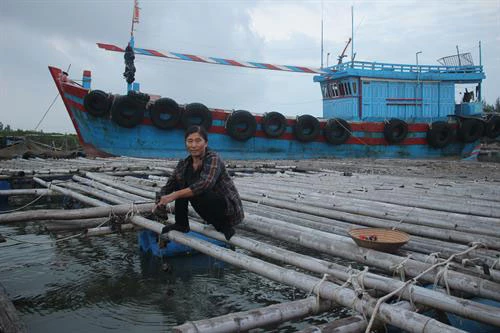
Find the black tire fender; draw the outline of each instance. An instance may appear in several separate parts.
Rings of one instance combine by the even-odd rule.
[[[294,134],[297,140],[303,142],[308,142],[312,141],[316,139],[320,133],[320,125],[319,120],[315,117],[311,115],[302,115],[297,117],[296,122],[294,128]]]
[[[262,128],[264,132],[268,137],[275,138],[282,136],[285,133],[287,125],[287,121],[284,115],[280,114],[282,113],[272,111],[264,114],[262,121]]]
[[[145,109],[145,105],[144,101],[136,99],[134,96],[127,95],[116,97],[112,105],[111,110],[111,119],[115,122],[120,126],[127,128],[132,128],[136,126],[141,123],[144,116]]]
[[[85,110],[90,114],[96,117],[104,117],[108,115],[113,102],[113,95],[106,93],[101,90],[92,90],[86,95],[85,95],[83,103]]]
[[[470,143],[475,141],[481,138],[484,133],[485,125],[483,121],[479,119],[468,118],[461,120],[460,125],[458,131],[458,136],[460,140],[466,143]]]
[[[404,120],[393,118],[385,123],[384,128],[384,136],[386,140],[390,143],[399,143],[403,141],[407,137],[408,133],[408,125]]]
[[[431,147],[438,148],[443,148],[449,144],[452,140],[454,135],[452,127],[446,122],[442,121],[436,121],[431,124],[427,133],[427,139],[428,143]]]
[[[254,116],[249,112],[245,110],[237,110],[230,114],[226,121],[226,130],[231,137],[236,140],[241,141],[246,141],[255,136],[256,129],[257,123]]]
[[[182,114],[181,118],[181,122],[184,128],[187,129],[191,126],[194,125],[202,126],[208,131],[212,125],[212,116],[210,111],[204,104],[198,103],[191,103],[185,106],[185,110]]]
[[[490,117],[490,118],[487,122],[485,128],[485,132],[484,130],[485,136],[486,136],[492,139],[494,139],[500,136],[500,116],[494,115]]]
[[[352,132],[351,127],[348,122],[342,119],[338,118],[333,118],[328,120],[323,130],[323,134],[327,142],[334,145],[344,144],[350,137]]]
[[[173,99],[167,98],[161,98],[156,100],[153,105],[149,108],[151,121],[152,121],[153,125],[161,129],[170,129],[175,127],[179,123],[181,116],[180,109],[178,105]]]

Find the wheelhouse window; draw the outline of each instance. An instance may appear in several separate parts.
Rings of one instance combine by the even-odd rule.
[[[356,94],[357,90],[356,82],[342,81],[343,82],[333,81],[324,82],[321,86],[323,97],[327,99],[334,98],[349,96],[352,96]]]

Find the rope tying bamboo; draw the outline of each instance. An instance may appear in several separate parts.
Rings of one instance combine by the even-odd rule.
[[[416,283],[420,277],[424,275],[428,272],[440,266],[444,266],[446,267],[438,272],[438,275],[443,274],[443,278],[449,295],[449,287],[447,281],[447,275],[449,264],[454,258],[454,257],[464,255],[474,250],[484,244],[478,242],[474,242],[475,244],[467,250],[453,254],[449,258],[442,262],[434,264],[413,278],[407,281],[401,286],[388,294],[380,298],[377,302],[372,313],[370,320],[366,329],[364,333],[369,333],[381,304],[394,295],[402,290],[407,287],[407,285]],[[397,266],[401,266],[411,257],[409,256],[399,264]]]
[[[313,292],[316,296],[316,301],[314,305],[313,306],[313,310],[314,314],[318,313],[320,307],[320,303],[319,288],[321,284],[325,281],[329,275],[325,273],[320,281],[317,281],[319,282],[315,284],[307,296],[308,298]]]
[[[481,260],[481,258],[465,258],[461,260],[461,264],[464,266],[465,266],[469,263],[473,264],[474,265],[477,263],[474,263]]]
[[[196,333],[199,333],[200,332],[198,328],[194,322],[190,321],[187,321],[183,324],[186,325],[191,325],[194,329]]]
[[[490,268],[493,269],[494,269],[496,265],[500,263],[500,257],[498,257],[492,264]]]
[[[364,266],[364,269],[355,274],[350,273],[348,280],[353,287],[354,291],[355,291],[357,296],[366,294],[366,290],[364,284],[364,278],[366,273],[368,272],[369,268],[368,266]],[[355,280],[352,279],[355,278]],[[361,281],[360,279],[361,276]]]
[[[427,263],[428,259],[435,259],[434,262],[438,260],[439,258],[439,256],[440,252],[433,252],[435,253],[430,253],[426,258],[424,262],[425,263]]]
[[[396,276],[394,275],[399,274],[400,278],[400,280],[404,282],[406,280],[405,276],[405,272],[404,265],[410,258],[411,260],[411,254],[409,254],[405,259],[398,264],[390,268],[393,269],[393,276]]]

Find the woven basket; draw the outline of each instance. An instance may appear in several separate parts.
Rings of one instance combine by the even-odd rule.
[[[410,237],[407,233],[400,231],[390,229],[376,228],[360,228],[356,229],[350,229],[349,234],[358,246],[373,249],[380,251],[387,252],[394,252],[409,241]],[[371,240],[367,239],[371,236],[375,236],[377,240]]]

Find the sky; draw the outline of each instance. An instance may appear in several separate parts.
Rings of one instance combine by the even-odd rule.
[[[321,17],[324,25],[324,65],[335,63],[351,34],[351,5],[354,9],[354,50],[357,60],[410,64],[414,64],[419,50],[419,64],[437,65],[437,58],[455,54],[457,44],[461,52],[471,52],[475,64],[479,64],[479,40],[482,46],[482,60],[487,78],[483,83],[483,98],[491,105],[500,94],[500,0],[382,1],[298,1],[189,0],[179,1],[139,0],[140,21],[135,30],[136,47],[206,56],[288,65],[319,67],[321,60]],[[0,122],[14,129],[34,129],[47,111],[46,116],[38,128],[46,132],[75,133],[60,97],[49,107],[58,94],[48,70],[47,65],[68,69],[71,79],[81,79],[83,70],[92,70],[92,88],[122,94],[126,92],[126,84],[122,76],[124,69],[123,54],[101,50],[96,45],[97,41],[125,47],[129,41],[133,0],[0,0]],[[289,116],[302,114],[323,115],[319,84],[313,82],[313,75],[241,68],[138,56],[136,60],[136,82],[140,83],[142,92],[173,98],[180,104],[199,102],[215,108],[248,110],[254,113],[277,111]],[[350,46],[346,55],[351,56]]]

